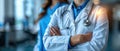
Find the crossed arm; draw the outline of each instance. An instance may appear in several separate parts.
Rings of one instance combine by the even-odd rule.
[[[108,29],[109,31],[108,26],[108,21],[107,17],[106,12],[99,15],[99,16],[96,21],[95,27],[92,33],[88,33],[85,35],[77,34],[79,35],[69,36],[70,35],[66,36],[62,36],[60,32],[59,31],[59,27],[57,28],[53,27],[57,25],[57,23],[58,19],[57,21],[59,14],[60,11],[58,10],[54,13],[56,14],[53,14],[52,18],[49,24],[48,28],[47,28],[43,38],[43,42],[46,49],[49,50],[57,50],[55,51],[59,50],[63,50],[68,51],[68,44],[70,43],[71,46],[76,46],[78,44],[84,43],[89,41],[89,45],[88,45],[90,48],[86,50],[97,51],[101,51],[104,47],[107,41],[108,35]]]
[[[80,34],[73,36],[70,37],[70,41],[69,42],[71,46],[74,46],[78,44],[84,43],[91,40],[92,36],[92,33],[88,33],[86,34]],[[53,36],[61,36],[61,35],[60,31],[58,27],[51,27],[50,30],[50,35]]]

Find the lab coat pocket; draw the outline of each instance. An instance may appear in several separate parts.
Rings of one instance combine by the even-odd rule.
[[[91,27],[86,27],[85,25],[83,32],[84,34],[92,32],[90,33],[94,32],[93,31]]]
[[[83,34],[85,34],[89,32],[92,32],[92,26],[90,25],[91,26],[80,25],[78,29],[79,30],[78,33]],[[82,24],[83,24],[83,23],[82,22]]]

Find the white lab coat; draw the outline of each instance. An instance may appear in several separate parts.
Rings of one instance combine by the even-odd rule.
[[[103,49],[105,46],[107,41],[108,35],[108,19],[106,13],[106,11],[105,13],[103,7],[99,6],[96,6],[92,13],[91,14],[89,18],[90,22],[91,20],[91,25],[87,27],[87,26],[84,25],[84,20],[86,20],[89,12],[91,10],[92,2],[90,1],[87,5],[79,14],[75,20],[74,20],[73,16],[73,12],[71,7],[72,5],[72,4],[68,6],[67,5],[62,7],[58,8],[55,13],[51,16],[51,20],[47,28],[43,38],[43,42],[45,47],[47,51],[99,51],[103,50]],[[89,32],[93,32],[92,40],[88,42],[80,44],[76,46],[71,48],[72,49],[68,49],[69,39],[70,41],[70,36],[73,36],[77,34],[85,34]],[[60,36],[50,36],[50,27],[52,26],[58,26],[62,35]],[[61,17],[62,12],[64,12],[67,7],[67,10],[69,10],[69,12],[65,13],[63,17]],[[103,11],[98,17],[97,13],[99,9],[103,9]],[[67,28],[68,26],[69,28],[69,29]]]

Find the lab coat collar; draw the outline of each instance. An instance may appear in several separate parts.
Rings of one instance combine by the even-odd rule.
[[[73,14],[72,5],[73,3],[70,4],[68,8],[68,10],[70,15],[69,19],[70,17],[70,19],[73,23],[78,22],[82,19],[88,17],[88,15],[91,9],[92,5],[93,4],[91,0],[90,0],[86,6],[78,15],[74,21]]]
[[[73,24],[75,21],[74,22],[74,17],[73,13],[74,15],[72,8],[73,3],[71,3],[68,7],[68,9],[67,9],[69,12],[69,18]]]
[[[75,20],[75,22],[78,22],[82,19],[88,17],[88,15],[92,7],[92,3],[93,5],[92,1],[89,1],[86,6],[78,15]]]

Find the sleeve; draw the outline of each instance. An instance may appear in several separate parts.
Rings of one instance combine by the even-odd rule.
[[[43,37],[42,32],[40,27],[37,37],[37,43],[34,48],[34,51],[42,51],[43,49],[43,44],[42,41],[43,43],[42,38],[43,38],[42,35]]]
[[[70,43],[70,38],[69,40],[68,49],[71,49],[72,47]]]
[[[109,22],[108,24],[108,19],[106,11],[106,9],[102,9],[104,8],[100,9],[100,11],[97,15],[96,13],[97,16],[98,14],[95,27],[93,31],[93,37],[91,41],[90,42],[90,47],[91,51],[100,51],[104,50],[105,47],[107,42],[108,37],[108,33],[109,27],[108,29],[109,25],[108,27]],[[97,10],[97,12],[98,12],[98,11]]]
[[[60,16],[60,12],[58,8],[52,16],[51,15],[51,20],[47,28],[43,37],[43,42],[46,50],[49,51],[68,51],[68,47],[69,41],[70,36],[50,36],[50,32],[49,34],[50,28],[52,26],[58,26],[57,21],[60,21],[57,19],[61,19],[59,18]],[[62,10],[62,9],[61,8],[61,10]]]

